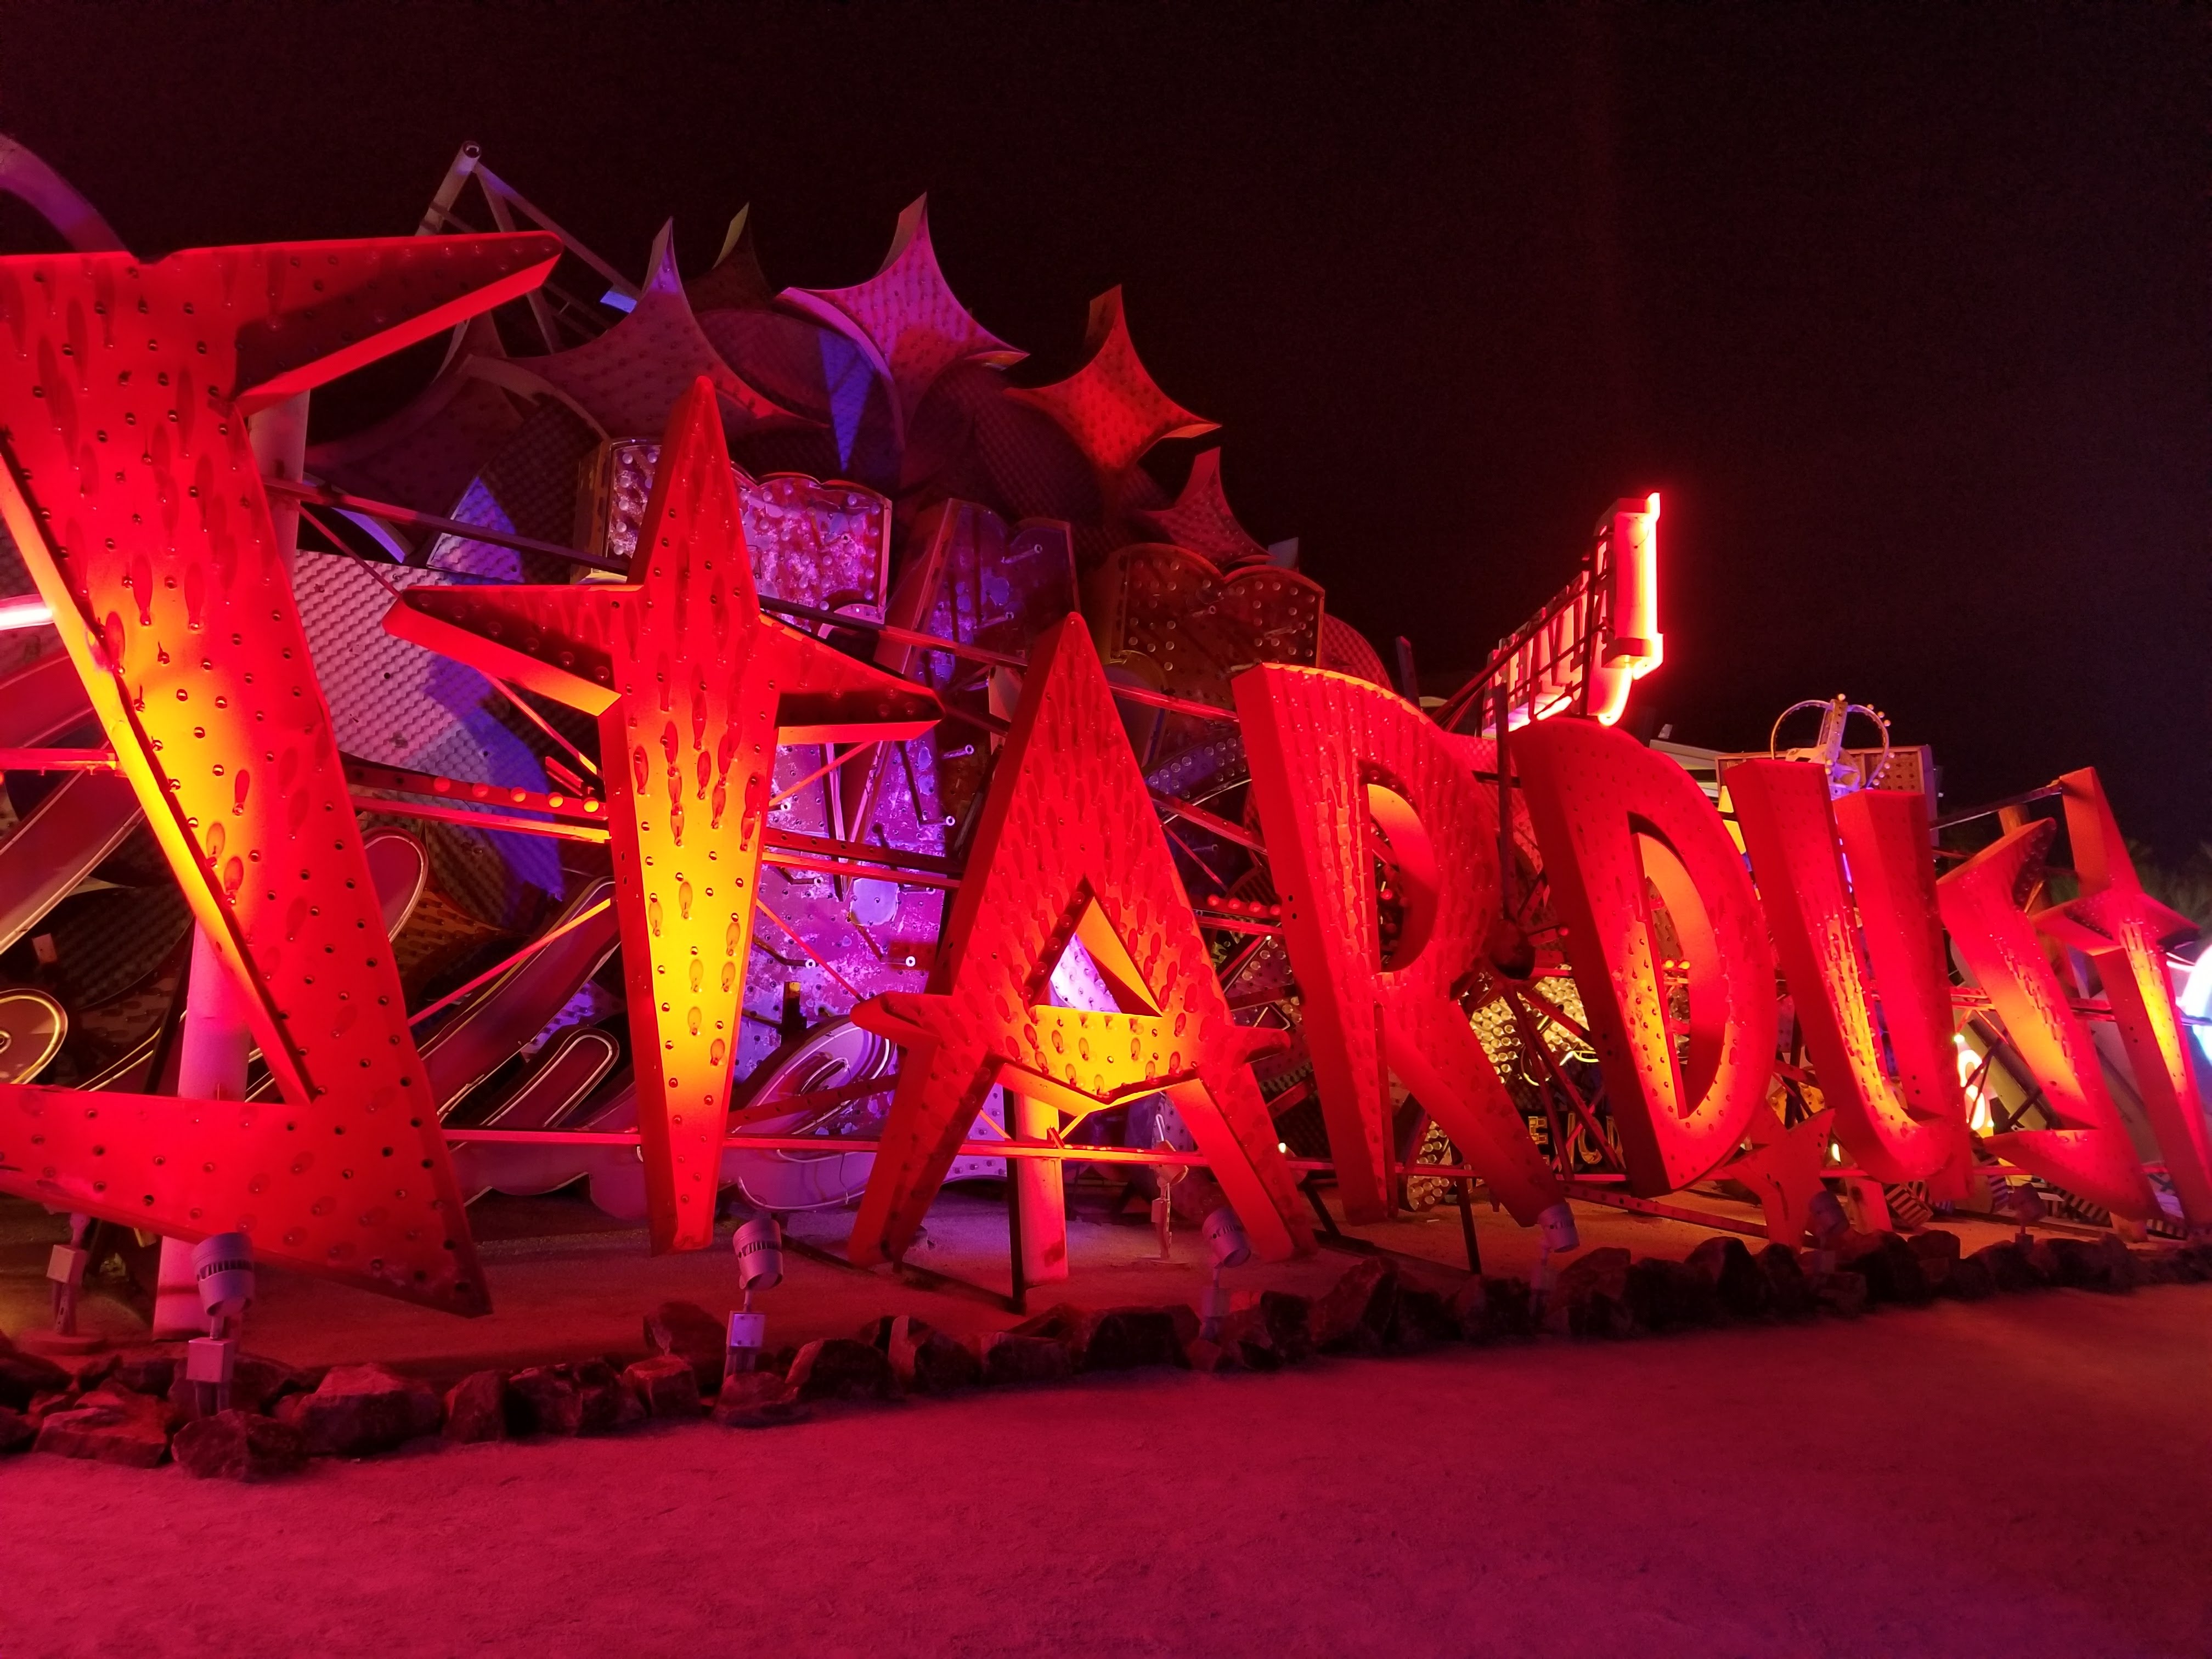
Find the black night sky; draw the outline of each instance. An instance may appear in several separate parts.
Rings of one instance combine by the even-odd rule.
[[[1641,695],[1683,741],[1753,745],[1785,703],[1846,690],[1936,749],[1953,809],[2034,786],[2084,763],[2104,769],[2124,827],[2176,860],[2212,834],[2207,266],[2208,46],[2205,14],[2174,7],[1211,8],[1093,7],[12,9],[0,62],[0,123],[91,196],[133,248],[410,232],[459,143],[478,139],[489,165],[612,260],[634,270],[670,215],[687,272],[713,257],[732,211],[749,201],[768,274],[780,285],[844,285],[875,270],[902,204],[923,190],[951,283],[986,325],[1032,353],[1017,379],[1056,380],[1079,362],[1085,301],[1121,282],[1138,348],[1169,392],[1221,424],[1228,494],[1260,540],[1297,535],[1331,605],[1382,646],[1407,633],[1430,678],[1470,664],[1567,578],[1597,512],[1617,495],[1662,489],[1667,665]],[[1154,457],[1172,485],[1196,447],[1170,443]]]

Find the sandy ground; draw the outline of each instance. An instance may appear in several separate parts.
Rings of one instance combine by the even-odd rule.
[[[419,1449],[381,1461],[322,1464],[291,1483],[250,1488],[28,1455],[0,1463],[0,1654],[40,1655],[462,1655],[1339,1654],[2106,1656],[2211,1652],[2212,1287],[2162,1287],[2112,1300],[2069,1291],[1778,1329],[1742,1329],[1604,1346],[1558,1343],[1393,1360],[1330,1360],[1275,1378],[1147,1374],[830,1414],[764,1434],[686,1425],[612,1440]]]

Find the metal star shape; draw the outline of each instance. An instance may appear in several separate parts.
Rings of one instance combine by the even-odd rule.
[[[775,744],[909,737],[928,729],[940,712],[935,696],[762,615],[713,383],[703,376],[679,399],[669,423],[629,583],[547,586],[414,588],[385,617],[389,631],[599,718],[653,1248],[658,1251],[709,1246]]]

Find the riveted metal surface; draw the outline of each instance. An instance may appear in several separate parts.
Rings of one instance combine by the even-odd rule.
[[[1826,1103],[1835,1110],[1836,1136],[1866,1172],[1886,1183],[1926,1180],[1947,1164],[1969,1158],[1966,1107],[1959,1080],[1942,929],[1936,908],[1928,816],[1922,796],[1896,792],[1860,791],[1831,805],[1826,767],[1803,762],[1753,758],[1729,769],[1728,783],[1778,956]]]
[[[2119,1028],[2131,1073],[2188,1223],[2199,1226],[2212,1224],[2212,1151],[2166,966],[2165,941],[2197,933],[2197,924],[2145,894],[2094,769],[2082,769],[2060,778],[2069,842],[2082,896],[2035,916],[2038,928],[2088,957]]]
[[[802,422],[744,380],[719,354],[699,327],[677,271],[671,227],[663,227],[647,259],[649,274],[629,313],[598,337],[560,353],[516,360],[514,368],[543,381],[583,411],[607,435],[649,432],[662,427],[678,398],[701,377],[711,382],[729,418],[741,428]]]
[[[1265,665],[1239,675],[1233,684],[1284,931],[1304,996],[1304,1021],[1346,1214],[1353,1220],[1380,1218],[1387,1210],[1389,1072],[1395,1071],[1520,1223],[1529,1225],[1561,1193],[1454,996],[1455,985],[1477,959],[1499,911],[1494,796],[1476,785],[1465,744],[1448,738],[1403,698],[1354,678],[1322,671]],[[1400,823],[1395,840],[1425,840],[1419,858],[1437,873],[1425,938],[1407,960],[1385,969],[1379,942],[1371,787],[1389,790],[1410,807],[1418,826]]]
[[[1553,908],[1566,930],[1566,951],[1601,1064],[1632,1193],[1655,1198],[1701,1177],[1735,1149],[1763,1105],[1772,1066],[1777,1015],[1774,954],[1749,877],[1718,813],[1682,769],[1621,732],[1583,719],[1553,719],[1515,733],[1510,744],[1540,846]],[[1687,976],[1688,1030],[1674,1030],[1654,941],[1654,893],[1671,921]]]
[[[679,401],[672,416],[641,540],[644,565],[637,581],[541,587],[418,589],[403,597],[386,619],[392,631],[599,717],[647,1189],[654,1249],[702,1249],[711,1243],[715,1194],[778,727],[790,742],[911,735],[928,727],[939,710],[934,697],[761,615],[712,380],[702,377]]]
[[[1226,498],[1221,479],[1221,452],[1217,448],[1206,451],[1195,459],[1184,484],[1174,502],[1164,508],[1136,510],[1132,516],[1158,540],[1195,551],[1223,569],[1268,562],[1268,550],[1251,537],[1238,522]]]
[[[301,244],[188,251],[150,264],[114,253],[0,260],[0,416],[7,425],[5,513],[126,775],[201,925],[248,990],[248,1016],[284,1102],[244,1105],[15,1088],[0,1099],[0,1184],[45,1202],[184,1237],[244,1230],[264,1257],[465,1313],[487,1303],[416,1049],[342,768],[246,429],[246,416],[531,289],[551,266],[558,243],[528,235]]]
[[[1098,470],[1109,474],[1124,472],[1163,438],[1195,436],[1217,426],[1177,404],[1158,386],[1138,357],[1127,329],[1121,289],[1117,287],[1092,301],[1086,332],[1087,361],[1073,375],[1046,386],[1012,390],[1008,396],[1047,411],[1068,432]]]
[[[877,274],[863,283],[839,289],[787,289],[780,298],[854,341],[882,377],[894,386],[902,421],[909,418],[939,374],[956,362],[974,361],[1001,368],[1021,361],[1027,355],[993,335],[979,324],[950,289],[935,255],[927,225],[926,197],[909,204],[901,214],[890,248]]]
[[[909,1242],[993,1083],[1079,1113],[1152,1090],[1169,1092],[1261,1254],[1277,1259],[1309,1246],[1311,1237],[1248,1061],[1280,1042],[1280,1034],[1234,1024],[1094,652],[1079,618],[1069,617],[1039,639],[971,847],[969,878],[958,894],[927,994],[886,994],[861,1005],[855,1019],[908,1049],[848,1249],[857,1262],[898,1256]],[[1049,1006],[1048,975],[1071,938],[1079,938],[1126,1012],[1105,1012]]]
[[[2013,830],[1937,882],[1941,911],[1955,947],[2004,1027],[2006,1036],[2043,1091],[2043,1105],[2059,1127],[1988,1136],[1984,1142],[1992,1151],[2115,1214],[2142,1219],[2154,1213],[2154,1202],[2117,1107],[2106,1086],[2091,1036],[2069,1006],[2069,993],[2045,952],[2036,924],[2020,906],[2041,866],[2057,826],[2046,819]]]

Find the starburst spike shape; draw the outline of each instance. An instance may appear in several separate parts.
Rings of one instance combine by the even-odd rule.
[[[985,330],[958,301],[944,277],[930,237],[925,195],[902,211],[890,251],[878,271],[864,283],[837,289],[787,289],[780,299],[852,340],[895,391],[902,422],[909,420],[937,377],[957,362],[974,362],[1002,368],[1021,361],[1027,356]]]
[[[909,738],[930,728],[941,711],[934,696],[762,615],[712,380],[700,378],[672,414],[629,583],[545,586],[415,588],[386,616],[390,632],[599,718],[653,1245],[656,1252],[709,1246],[776,743]]]
[[[517,360],[516,370],[536,377],[595,422],[605,435],[631,438],[659,430],[678,398],[697,379],[707,379],[720,398],[725,417],[741,430],[811,424],[747,382],[721,357],[700,328],[675,264],[672,223],[663,225],[649,254],[647,276],[629,314],[595,339],[554,355]]]
[[[1086,332],[1087,362],[1071,377],[1042,387],[1016,389],[1010,395],[1046,410],[1071,434],[1097,467],[1109,474],[1123,472],[1163,439],[1197,436],[1217,428],[1218,425],[1179,405],[1159,388],[1139,358],[1127,328],[1121,289],[1117,286],[1092,301]]]
[[[957,896],[927,993],[885,993],[855,1009],[855,1021],[906,1048],[898,1084],[848,1249],[857,1264],[898,1258],[910,1243],[992,1085],[1079,1115],[1158,1091],[1170,1096],[1261,1256],[1276,1260],[1311,1249],[1311,1234],[1249,1061],[1283,1045],[1283,1033],[1235,1024],[1081,617],[1069,616],[1039,639],[968,857],[971,875]],[[1079,939],[1114,991],[1118,1012],[1096,1012],[1048,1006],[1049,975],[1072,939]]]
[[[0,508],[192,913],[246,992],[249,1019],[283,1101],[226,1103],[21,1087],[0,1090],[0,1187],[47,1204],[186,1238],[240,1229],[264,1258],[460,1313],[484,1312],[488,1302],[405,1008],[338,750],[247,434],[246,416],[526,292],[545,276],[561,248],[551,236],[527,234],[270,245],[185,251],[148,264],[121,252],[0,259]]]
[[[1132,516],[1160,539],[1200,554],[1224,570],[1268,562],[1268,552],[1241,526],[1227,501],[1221,480],[1221,452],[1216,447],[1199,454],[1176,500],[1168,507],[1155,510],[1138,509]]]

